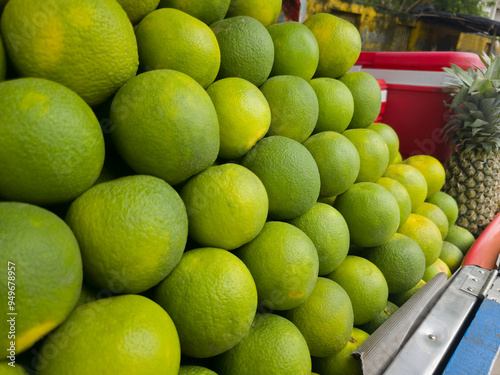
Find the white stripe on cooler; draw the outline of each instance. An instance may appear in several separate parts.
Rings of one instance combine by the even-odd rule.
[[[387,84],[409,85],[413,86],[442,87],[447,86],[455,81],[447,73],[436,71],[425,71],[403,70],[377,69],[362,68],[359,70],[369,73],[377,79],[381,79],[385,80]]]

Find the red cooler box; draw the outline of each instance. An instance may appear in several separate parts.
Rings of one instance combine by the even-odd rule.
[[[450,67],[452,63],[466,69],[472,65],[484,67],[479,57],[475,53],[455,52],[362,52],[353,70],[360,70],[369,73],[379,80],[385,81],[387,88],[387,95],[385,109],[377,121],[385,123],[393,127],[400,137],[400,148],[403,158],[418,154],[429,154],[444,162],[450,153],[450,149],[445,142],[441,129],[446,124],[448,109],[443,102],[449,99],[449,95],[443,89],[452,80],[441,68]]]

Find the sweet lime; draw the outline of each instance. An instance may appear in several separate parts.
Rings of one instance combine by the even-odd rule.
[[[311,294],[306,301],[297,307],[285,312],[285,317],[291,321],[302,333],[308,345],[311,355],[317,357],[325,357],[330,356],[343,349],[347,343],[353,327],[353,308],[348,295],[344,289],[337,283],[327,278],[319,277]]]
[[[452,225],[449,229],[448,234],[444,240],[453,244],[459,248],[463,252],[464,256],[475,241],[474,237],[467,229],[460,227],[456,225]]]
[[[303,79],[299,77],[288,75],[280,75],[282,76],[271,77],[262,84],[260,88],[270,106],[272,116],[271,125],[269,129],[268,135],[279,135],[289,137],[301,143],[305,141],[312,133],[317,123],[319,110],[317,98],[315,92],[309,83]]]
[[[387,282],[390,293],[402,293],[412,288],[422,277],[426,268],[424,255],[420,247],[414,240],[409,237],[396,232],[390,239],[381,246],[365,249],[363,256],[377,266],[383,274]]]
[[[121,156],[136,173],[157,176],[174,185],[184,181],[191,176],[209,167],[216,159],[219,149],[219,128],[217,114],[211,99],[202,87],[193,79],[184,73],[166,70],[155,70],[138,75],[123,85],[113,99],[110,112],[110,118],[114,127],[111,137],[116,148]]]
[[[383,177],[387,177],[395,179],[405,187],[409,194],[412,204],[411,206],[412,212],[418,208],[425,201],[427,194],[427,184],[425,178],[419,170],[414,167],[407,164],[390,164],[383,174]]]
[[[183,187],[180,194],[185,203],[189,219],[189,235],[202,246],[214,246],[230,250],[234,249],[250,241],[256,237],[264,226],[268,213],[268,198],[265,187],[257,176],[245,167],[229,163],[211,167],[190,179]]]
[[[392,194],[380,185],[369,182],[355,183],[344,193],[335,199],[334,206],[345,219],[349,228],[351,242],[356,245],[363,247],[372,247],[381,245],[391,238],[398,229],[400,216],[398,204],[396,200]]]
[[[439,257],[449,268],[451,273],[454,273],[460,266],[463,259],[464,255],[460,249],[456,246],[449,242],[443,241],[442,249]]]
[[[369,129],[348,129],[341,134],[348,138],[357,149],[360,159],[360,169],[355,182],[375,182],[382,176],[388,165],[389,161],[389,150],[386,143],[378,133]]]
[[[435,276],[439,273],[441,273],[441,272],[446,274],[447,278],[450,278],[452,274],[449,268],[445,262],[438,258],[436,261],[426,268],[423,276],[422,280],[428,282]]]
[[[147,15],[152,12],[158,7],[160,0],[144,0],[139,2],[132,0],[117,0],[118,2],[126,12],[129,19],[133,25],[138,23]]]
[[[178,373],[180,362],[180,348],[177,330],[168,314],[156,303],[145,297],[137,295],[124,295],[98,300],[81,306],[74,310],[67,320],[51,335],[45,340],[38,356],[37,365],[38,375],[49,375],[72,374],[79,375],[88,374],[89,368],[100,374],[138,374],[151,375],[160,373],[174,375]],[[100,354],[95,356],[96,351]]]
[[[279,220],[288,220],[300,216],[309,210],[318,199],[321,185],[320,175],[315,160],[307,148],[295,140],[281,136],[270,136],[259,141],[245,156],[242,161],[242,165],[256,174],[265,186],[269,199],[269,217]]]
[[[141,69],[145,71],[156,69],[171,69],[187,74],[205,88],[209,86],[215,79],[220,67],[220,52],[217,40],[213,32],[206,24],[190,15],[179,10],[171,8],[157,10],[149,14],[140,22],[135,31],[137,42]]]
[[[243,261],[250,271],[256,284],[260,303],[267,308],[275,310],[286,310],[299,306],[309,297],[315,285],[319,268],[318,254],[313,243],[305,233],[293,225],[283,222],[271,221],[266,223],[258,236],[251,242],[238,249],[235,254]]]
[[[320,194],[323,197],[329,197],[336,196],[345,192],[355,181],[359,173],[360,165],[360,161],[359,154],[355,146],[344,136],[336,132],[330,131],[325,131],[314,135],[308,138],[303,144],[309,151],[316,162],[319,171],[321,183]]]
[[[425,202],[419,206],[414,212],[415,213],[424,216],[428,218],[434,222],[440,231],[443,241],[446,237],[448,232],[449,226],[448,220],[446,216],[442,210],[437,206],[430,203]]]
[[[285,375],[309,375],[311,371],[311,358],[306,341],[296,326],[288,320],[280,316],[272,314],[257,314],[248,334],[237,346],[217,357],[216,370],[219,375],[249,375],[262,374]]]
[[[0,190],[0,195],[8,199],[39,204],[50,204],[71,201],[92,186],[99,176],[103,165],[105,152],[103,135],[98,121],[90,107],[75,93],[62,85],[45,79],[33,78],[23,78],[0,83],[0,134]]]
[[[139,63],[136,41],[132,25],[122,7],[114,0],[48,0],[34,3],[30,0],[15,0],[9,2],[2,15],[1,30],[6,49],[17,71],[24,77],[38,77],[57,82],[73,90],[91,106],[101,103],[111,96],[126,82],[136,75]]]
[[[398,232],[407,236],[414,240],[420,247],[424,254],[426,267],[427,267],[434,263],[439,256],[442,246],[442,241],[441,233],[433,221],[426,217],[421,215],[412,213],[409,217],[408,220],[399,227]]]
[[[290,223],[302,230],[313,242],[318,253],[319,263],[319,275],[325,275],[331,272],[338,267],[347,255],[349,248],[349,230],[347,224],[342,216],[336,209],[329,205],[322,203],[316,203],[311,209],[304,214],[290,221]]]
[[[385,177],[381,177],[375,182],[385,188],[393,195],[397,202],[399,207],[400,217],[400,225],[402,225],[408,218],[411,212],[411,199],[407,191],[403,185],[397,181],[391,178]]]
[[[206,90],[212,100],[218,116],[220,135],[220,144],[219,157],[226,159],[235,159],[240,157],[247,153],[268,131],[271,124],[271,109],[266,98],[256,86],[242,78],[232,77],[219,80],[214,83]]]
[[[274,45],[274,61],[270,76],[287,75],[291,75],[300,77],[307,81],[311,80],[317,68],[319,59],[319,49],[318,44],[314,35],[306,26],[299,22],[289,21],[268,26],[267,30],[270,34]]]
[[[200,20],[208,25],[212,24],[214,22],[221,20],[226,16],[231,0],[212,0],[208,1],[204,0],[160,0],[159,8],[173,8],[178,9]]]
[[[272,38],[266,28],[258,21],[252,17],[244,16],[237,16],[224,19],[209,25],[216,37],[220,48],[221,56],[221,61],[220,68],[217,79],[232,77],[239,77],[245,79],[259,87],[268,77],[272,69],[274,58],[274,47]]]
[[[426,202],[433,204],[439,207],[445,214],[448,220],[449,228],[454,225],[458,217],[458,207],[457,203],[454,198],[444,192],[440,191],[436,193],[431,197],[426,199]]]
[[[19,354],[28,349],[36,342],[55,328],[66,319],[78,301],[83,279],[82,264],[78,243],[69,227],[56,215],[42,208],[28,204],[13,202],[0,202],[0,260],[5,267],[4,276],[0,280],[0,296],[5,302],[2,311],[6,317],[0,321],[0,329],[5,333],[0,339],[0,346],[5,353],[10,353],[11,341],[15,340],[14,352]],[[20,318],[15,315],[7,315],[8,312],[15,312]],[[9,334],[14,326],[14,338]]]
[[[339,284],[348,294],[352,304],[354,315],[354,325],[360,325],[366,323],[374,319],[385,306],[388,299],[388,286],[384,276],[377,266],[366,259],[356,256],[348,255],[339,267],[327,277]]]
[[[397,294],[390,294],[389,296],[389,300],[395,304],[400,307],[419,290],[422,286],[426,284],[425,280],[420,280],[418,283],[409,290],[405,292]]]
[[[374,333],[377,329],[391,317],[394,312],[398,310],[398,306],[388,300],[387,303],[383,310],[372,320],[369,322],[358,327],[369,334]]]
[[[217,375],[216,373],[209,369],[204,367],[199,366],[187,365],[182,365],[180,367],[178,375]]]
[[[317,70],[315,76],[337,78],[341,76],[351,68],[357,60],[361,51],[361,40],[359,32],[353,24],[343,19],[328,13],[316,13],[305,20],[304,25],[310,29],[316,38],[319,48],[319,61]]]
[[[317,133],[325,131],[333,131],[341,133],[346,129],[352,119],[354,108],[354,102],[351,94],[349,90],[341,81],[330,78],[316,78],[309,81],[316,94],[319,105],[319,114],[317,123],[314,132]]]
[[[225,250],[214,248],[202,248],[186,251],[178,265],[170,275],[157,286],[155,293],[155,300],[165,309],[172,319],[178,331],[182,353],[192,357],[204,358],[217,355],[230,349],[240,342],[248,333],[257,309],[257,291],[252,276],[241,260],[231,253]]]
[[[356,128],[366,128],[376,120],[380,112],[381,106],[381,91],[380,86],[375,78],[368,73],[360,71],[362,72],[352,72],[344,74],[344,75],[338,79],[347,86],[351,93],[354,101],[354,111],[352,119],[349,125],[349,129]]]
[[[426,199],[428,199],[440,191],[443,186],[445,182],[445,172],[444,168],[441,163],[437,159],[432,156],[428,155],[416,155],[408,158],[403,161],[403,163],[413,166],[419,170],[426,179],[428,189]]]
[[[84,270],[86,279],[97,287],[110,290],[116,293],[136,293],[144,291],[156,285],[170,273],[180,260],[186,243],[188,224],[186,210],[182,201],[176,191],[164,181],[156,177],[143,175],[134,175],[114,180],[96,185],[79,197],[71,204],[66,217],[66,221],[75,234],[81,248]]]
[[[226,18],[238,16],[248,16],[256,19],[266,27],[275,23],[276,23],[280,14],[282,5],[282,0],[231,0],[227,14],[226,13]]]
[[[367,127],[367,128],[376,132],[383,138],[387,145],[389,150],[389,162],[392,162],[397,157],[399,150],[399,138],[397,134],[392,127],[386,124],[382,123],[373,123]]]
[[[361,329],[354,327],[350,335],[348,342],[342,350],[329,357],[323,358],[313,358],[313,368],[320,374],[338,374],[361,375],[363,374],[360,361],[356,359],[351,355],[370,335]]]

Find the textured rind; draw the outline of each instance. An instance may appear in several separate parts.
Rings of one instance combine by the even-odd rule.
[[[180,351],[178,334],[171,318],[159,305],[145,297],[138,295],[124,295],[103,299],[85,304],[75,309],[69,317],[44,343],[38,356],[37,369],[39,375],[59,375],[64,374],[81,375],[88,374],[90,370],[102,375],[127,374],[155,375],[161,373],[167,375],[177,375],[180,363]],[[58,349],[54,357],[54,348]]]
[[[75,91],[91,106],[101,103],[111,96],[122,85],[136,74],[139,62],[136,41],[132,25],[122,7],[115,0],[68,0],[63,2],[54,0],[34,2],[30,0],[11,0],[5,7],[1,22],[1,29],[6,48],[16,69],[21,75],[44,78],[58,82]]]
[[[98,120],[89,106],[77,94],[58,83],[38,78],[23,78],[0,83],[0,161],[0,194],[8,199],[39,204],[49,204],[69,201],[75,198],[91,187],[98,177],[103,165],[105,153],[104,139]]]
[[[5,268],[5,276],[0,279],[0,296],[5,302],[2,308],[4,315],[10,311],[16,312],[21,319],[16,319],[15,329],[16,343],[16,353],[20,354],[65,320],[77,303],[83,280],[82,262],[78,244],[69,227],[56,215],[42,208],[29,204],[13,202],[0,202],[0,259]],[[6,333],[0,339],[0,347],[5,350],[9,349],[10,341]],[[8,290],[14,291],[14,310],[8,310]],[[3,332],[9,332],[9,324],[6,317],[0,323],[0,327]],[[10,265],[14,278],[9,281],[7,273]]]
[[[160,0],[159,8],[173,8],[178,9],[204,22],[208,25],[220,20],[224,19],[227,13],[231,0]]]
[[[162,180],[151,176],[137,175],[121,178],[94,186],[74,201],[67,212],[66,221],[73,231],[80,244],[86,280],[100,288],[107,289],[115,293],[139,293],[152,287],[165,278],[179,262],[186,244],[188,224],[186,211],[183,202],[175,190]]]
[[[230,349],[240,342],[250,329],[257,307],[257,291],[250,272],[243,262],[230,252],[222,249],[206,247],[186,252],[176,268],[165,280],[160,283],[155,292],[155,299],[169,314],[177,327],[183,354],[198,358],[204,358],[217,355]]]

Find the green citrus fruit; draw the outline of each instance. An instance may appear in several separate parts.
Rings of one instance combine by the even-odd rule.
[[[255,238],[264,226],[268,213],[268,199],[265,187],[257,176],[248,169],[236,164],[230,163],[212,167],[190,179],[183,187],[180,194],[185,203],[189,219],[189,235],[197,242],[203,246],[212,246],[231,250],[241,246]]]
[[[446,264],[445,262],[438,258],[436,261],[426,268],[422,279],[427,282],[429,282],[433,277],[442,272],[446,274],[447,278],[451,278],[451,272],[449,268]]]
[[[3,44],[1,34],[0,37],[0,82],[6,79],[6,66],[7,64],[5,52]]]
[[[433,204],[439,207],[445,214],[448,220],[449,228],[454,225],[458,217],[458,207],[457,203],[454,198],[444,192],[440,191],[436,193],[431,197],[426,199],[426,202]]]
[[[397,202],[399,207],[400,217],[400,227],[407,220],[411,212],[411,199],[405,187],[399,182],[391,178],[385,177],[381,177],[375,182],[379,185],[385,188],[393,195]]]
[[[465,255],[475,241],[474,237],[467,229],[460,227],[456,225],[449,226],[448,234],[444,240],[453,244],[459,248],[462,252]]]
[[[186,211],[182,201],[176,191],[164,181],[156,177],[143,175],[134,175],[114,180],[96,185],[79,197],[71,204],[66,217],[66,221],[73,231],[81,247],[84,270],[86,279],[97,287],[110,290],[116,293],[138,293],[153,287],[168,275],[180,260],[186,243],[188,225]]]
[[[313,358],[313,367],[321,374],[338,374],[361,375],[363,374],[360,361],[356,359],[351,355],[370,335],[364,331],[355,327],[354,327],[350,336],[348,342],[342,350],[329,357],[323,358]]]
[[[37,365],[38,374],[45,375],[73,374],[78,375],[88,374],[90,368],[97,373],[130,374],[164,374],[177,375],[180,363],[180,351],[179,338],[174,324],[168,314],[157,304],[145,297],[137,295],[124,295],[98,300],[81,306],[74,310],[67,320],[51,335],[45,341],[38,356]]]
[[[114,94],[116,90],[136,74],[139,61],[136,41],[132,25],[122,7],[115,0],[50,0],[34,3],[30,0],[11,0],[5,8],[1,22],[1,30],[7,51],[16,69],[22,76],[45,78],[62,84],[73,90],[91,106],[101,103]]]
[[[460,266],[463,259],[464,255],[460,249],[456,246],[449,242],[443,241],[442,249],[439,257],[449,268],[451,273],[454,273]]]
[[[202,87],[186,74],[172,70],[155,70],[138,75],[122,86],[114,98],[111,107],[110,116],[114,129],[111,135],[113,142],[121,156],[136,173],[152,175],[163,179],[173,186],[209,167],[216,159],[219,149],[219,128],[217,114],[211,99]]]
[[[387,303],[383,310],[372,320],[369,322],[358,327],[369,334],[372,334],[384,323],[391,317],[394,312],[398,310],[398,306],[388,300]]]
[[[414,240],[409,237],[396,232],[387,242],[380,246],[365,249],[364,257],[376,265],[383,274],[387,282],[390,293],[402,293],[412,288],[422,277],[426,268],[424,255],[420,247]]]
[[[354,111],[352,119],[349,125],[349,129],[356,128],[365,128],[372,124],[379,115],[381,107],[381,92],[380,85],[374,77],[368,73],[364,72],[351,72],[344,75],[338,79],[346,85],[351,92],[354,102]]]
[[[248,335],[237,345],[217,358],[216,372],[220,375],[249,375],[262,374],[285,375],[291,374],[298,375],[309,375],[311,371],[311,358],[306,341],[295,325],[288,320],[280,316],[272,314],[257,314]]]
[[[373,123],[367,127],[367,128],[376,132],[383,138],[386,143],[388,147],[389,153],[389,161],[392,162],[396,158],[399,151],[399,138],[397,134],[392,127],[386,124],[382,123]]]
[[[290,223],[300,229],[311,239],[315,246],[318,253],[319,263],[319,275],[325,275],[331,272],[338,267],[347,255],[349,248],[349,230],[347,224],[342,216],[336,209],[329,205],[322,203],[316,203],[311,209],[304,214],[290,221]]]
[[[317,133],[325,131],[333,131],[341,133],[346,129],[352,119],[354,108],[354,102],[351,94],[349,90],[341,81],[330,78],[316,78],[309,81],[316,94],[319,105],[319,114],[317,123],[314,132]]]
[[[375,182],[382,176],[388,165],[389,161],[389,150],[384,140],[379,134],[372,130],[368,129],[350,129],[343,132],[342,134],[353,143],[357,150],[360,158],[360,170],[355,182]]]
[[[419,290],[422,286],[426,284],[425,280],[420,280],[416,285],[409,290],[405,292],[397,294],[390,294],[389,296],[389,300],[395,304],[400,307]]]
[[[232,77],[239,77],[247,80],[259,87],[268,77],[272,69],[274,58],[274,47],[272,39],[268,31],[260,22],[253,18],[246,16],[237,16],[224,19],[211,24],[210,27],[214,33],[219,44],[221,55],[221,61],[220,68],[217,79]]]
[[[69,201],[75,198],[92,186],[98,177],[103,165],[105,152],[103,135],[98,121],[91,109],[78,95],[60,84],[43,79],[33,78],[24,78],[0,83],[0,135],[0,190],[0,194],[8,199],[39,204],[49,204]]]
[[[306,26],[299,22],[289,21],[268,26],[267,29],[271,36],[274,46],[274,61],[270,76],[287,75],[291,75],[300,77],[307,81],[311,80],[317,68],[319,59],[319,49],[318,44],[314,35]]]
[[[219,80],[214,83],[206,90],[213,102],[218,116],[220,135],[220,144],[219,157],[226,159],[235,159],[240,157],[247,153],[268,131],[271,124],[271,109],[265,97],[259,89],[251,83],[243,79],[234,77]]]
[[[419,206],[414,212],[415,213],[426,217],[432,220],[436,225],[440,231],[443,241],[446,237],[448,232],[449,226],[448,220],[446,216],[442,210],[437,206],[430,203],[425,202]]]
[[[0,281],[0,296],[4,302],[1,310],[4,317],[0,323],[0,330],[5,333],[0,337],[0,345],[5,354],[11,352],[11,341],[15,341],[14,352],[18,354],[28,349],[36,342],[51,331],[66,319],[78,301],[83,278],[81,257],[77,241],[68,226],[56,215],[42,208],[28,204],[13,202],[0,202],[0,259],[4,268],[4,274]],[[18,315],[7,315],[12,312]]]
[[[191,365],[182,365],[180,367],[178,375],[217,375],[216,373],[209,369],[204,367]]]
[[[277,22],[279,16],[281,11],[282,4],[282,0],[231,0],[227,14],[226,13],[226,18],[238,16],[248,16],[256,19],[266,27]]]
[[[408,220],[399,227],[398,232],[411,238],[419,245],[424,254],[426,267],[427,267],[434,263],[439,256],[442,246],[442,241],[441,233],[433,221],[426,217],[421,215],[412,213],[409,217]]]
[[[237,250],[236,254],[246,265],[250,271],[256,284],[260,303],[267,308],[277,310],[286,310],[296,307],[304,302],[312,292],[318,275],[319,265],[318,255],[314,244],[304,232],[292,225],[283,222],[271,221],[265,224],[261,232],[254,240]]]
[[[339,284],[348,294],[352,304],[354,315],[354,325],[360,325],[366,323],[374,319],[385,306],[388,298],[388,286],[383,274],[376,265],[366,259],[356,256],[348,255],[337,269],[327,276],[329,278]]]
[[[383,177],[388,177],[396,180],[404,186],[408,192],[411,200],[412,205],[411,206],[412,212],[418,208],[424,202],[427,195],[427,184],[425,178],[419,170],[414,167],[407,164],[390,164],[383,174]]]
[[[146,71],[156,69],[171,69],[187,74],[205,88],[209,86],[216,78],[220,65],[220,52],[217,40],[211,29],[203,22],[177,9],[166,8],[157,10],[149,14],[140,22],[135,31],[137,40],[141,69]]]
[[[279,135],[291,138],[301,143],[305,141],[311,134],[315,128],[319,112],[318,101],[315,92],[309,83],[303,79],[299,77],[288,75],[282,75],[270,78],[261,85],[260,89],[266,98],[271,109],[272,118],[269,130],[268,135]]]
[[[132,0],[116,0],[120,4],[127,14],[128,17],[132,24],[134,25],[138,23],[147,15],[152,12],[158,7],[160,0],[144,0],[139,2]]]
[[[160,0],[159,8],[173,8],[178,9],[200,20],[208,25],[212,24],[214,22],[224,19],[227,13],[231,0],[209,0],[211,1],[203,0]]]
[[[328,13],[317,13],[305,20],[304,25],[308,27],[314,34],[318,43],[319,49],[319,64],[315,76],[337,78],[343,75],[352,67],[359,57],[361,50],[361,40],[359,32],[354,25],[345,20]]]
[[[416,155],[408,158],[403,161],[403,163],[413,166],[419,170],[426,179],[428,189],[426,199],[428,199],[433,196],[440,191],[443,186],[445,182],[445,172],[444,168],[440,162],[435,158],[429,155]]]
[[[336,198],[334,206],[345,219],[349,228],[351,242],[356,245],[363,247],[371,247],[381,245],[391,238],[398,229],[400,216],[398,204],[396,200],[392,194],[380,185],[369,182],[355,183],[344,193]]]
[[[230,252],[215,248],[201,248],[188,251],[183,256],[178,265],[168,277],[160,283],[155,292],[155,299],[168,313],[174,322],[179,334],[182,353],[192,357],[204,358],[217,355],[230,349],[240,342],[247,334],[254,318],[257,306],[257,291],[251,274],[243,262]]]
[[[319,277],[311,294],[305,302],[293,309],[286,311],[285,316],[288,319],[301,331],[308,345],[311,355],[317,357],[326,357],[332,355],[341,350],[347,343],[353,327],[353,310],[351,302],[348,295],[340,285],[330,279]]]
[[[321,185],[320,176],[316,162],[308,149],[298,142],[289,138],[281,136],[270,136],[259,141],[245,156],[241,164],[256,174],[265,186],[269,199],[269,214],[273,219],[284,220],[292,219],[301,215],[308,211],[318,199]]]
[[[329,197],[336,196],[345,192],[355,181],[359,173],[360,163],[359,153],[354,145],[344,136],[336,132],[330,131],[325,131],[314,135],[308,138],[303,144],[309,151],[315,160],[318,167],[321,182],[320,195],[323,197]]]

